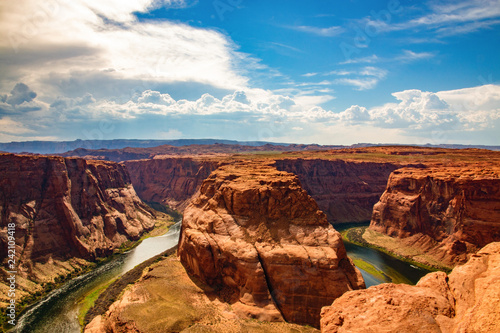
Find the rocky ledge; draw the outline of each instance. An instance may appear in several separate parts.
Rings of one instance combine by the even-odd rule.
[[[428,167],[422,168],[404,168],[394,171],[389,178],[386,190],[378,203],[374,206],[370,229],[402,240],[414,248],[420,249],[446,266],[451,266],[466,262],[470,255],[490,242],[500,241],[500,170],[496,164],[483,163],[473,165]]]
[[[297,176],[277,170],[272,162],[253,162],[235,163],[220,166],[203,182],[199,193],[185,210],[178,253],[188,272],[219,291],[221,298],[232,305],[232,309],[241,317],[248,317],[269,321],[285,321],[319,327],[320,308],[330,303],[347,291],[365,288],[362,276],[347,256],[340,234],[327,221],[326,215],[319,210],[316,203],[301,186]]]
[[[455,268],[450,275],[440,272],[431,273],[422,278],[416,286],[387,284],[371,287],[365,290],[348,292],[333,302],[331,306],[322,309],[321,331],[325,333],[334,333],[349,332],[353,333],[390,332],[410,333],[419,332],[440,332],[444,333],[461,332],[500,332],[500,243],[496,242],[488,245],[472,256],[466,264]]]

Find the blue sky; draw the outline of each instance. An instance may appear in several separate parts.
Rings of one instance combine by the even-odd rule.
[[[500,144],[500,1],[374,1],[224,0],[123,0],[47,1],[24,0],[0,3],[0,27],[3,32],[0,43],[0,141],[142,138],[158,139],[207,138],[329,144],[376,143],[427,143]]]

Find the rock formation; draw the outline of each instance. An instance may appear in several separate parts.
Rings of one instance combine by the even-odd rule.
[[[403,333],[426,332],[440,332],[444,333],[461,332],[500,332],[500,242],[489,244],[472,257],[465,265],[456,267],[449,276],[442,272],[431,273],[422,278],[416,286],[388,284],[374,286],[362,291],[352,291],[335,300],[331,306],[323,308],[321,315],[321,331],[325,333],[337,333],[399,332]]]
[[[4,259],[7,255],[8,231],[8,224],[15,224],[16,259],[19,264],[17,268],[19,277],[26,277],[35,281],[44,281],[44,272],[36,269],[37,264],[52,263],[56,260],[62,261],[73,258],[80,258],[89,260],[108,255],[128,240],[137,240],[144,231],[152,229],[155,223],[152,211],[137,197],[125,167],[116,163],[59,157],[29,156],[2,154],[0,158],[0,258]]]
[[[273,165],[260,162],[245,162],[223,165],[212,173],[203,183],[199,193],[185,210],[178,253],[183,264],[189,272],[209,285],[218,289],[225,300],[232,304],[232,309],[241,316],[270,321],[285,320],[289,322],[319,326],[320,308],[349,290],[364,288],[364,282],[359,272],[348,258],[340,235],[327,221],[325,214],[319,210],[317,204],[302,188],[296,175],[276,170]]]
[[[492,241],[500,241],[500,174],[498,166],[489,164],[477,165],[468,164],[461,166],[414,168],[405,168],[394,171],[390,177],[386,190],[379,201],[374,207],[370,228],[388,235],[404,239],[432,254],[440,260],[450,266],[465,262],[470,254]]]
[[[203,181],[217,166],[217,162],[199,160],[192,158],[182,158],[167,158],[146,160],[130,161],[124,162],[129,171],[132,183],[140,198],[148,202],[155,202],[168,205],[181,211],[186,207],[192,195],[196,193]]]
[[[392,163],[356,162],[348,162],[341,160],[307,159],[285,159],[276,161],[276,169],[293,173],[299,177],[303,187],[315,200],[320,208],[327,216],[330,223],[354,222],[369,221],[371,217],[373,205],[377,203],[385,189],[388,178],[392,171],[399,167]]]

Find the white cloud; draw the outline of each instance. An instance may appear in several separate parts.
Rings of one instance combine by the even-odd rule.
[[[96,95],[92,87],[106,82],[108,86],[115,84],[119,88],[139,86],[137,91],[148,86],[152,87],[166,83],[191,82],[228,90],[240,90],[247,87],[248,78],[241,74],[247,66],[253,70],[258,69],[258,61],[245,54],[238,52],[236,46],[229,37],[215,30],[196,28],[184,24],[167,21],[141,22],[134,17],[133,12],[144,12],[159,6],[189,6],[186,1],[172,1],[135,0],[121,1],[79,0],[69,1],[55,0],[46,4],[33,0],[22,0],[17,2],[3,1],[0,5],[0,28],[7,37],[0,39],[0,57],[7,65],[4,71],[9,74],[10,81],[5,79],[2,84],[11,86],[16,82],[24,82],[43,96],[66,95],[69,90],[80,91],[84,88],[91,87],[86,91]]]
[[[497,126],[500,118],[500,85],[487,85],[479,87],[433,93],[416,90],[409,90],[393,93],[393,95],[400,103],[390,103],[367,110],[358,106],[353,106],[337,115],[339,120],[350,122],[354,120],[362,121],[375,126],[385,128],[394,128],[405,129],[408,133],[433,130],[448,131],[478,131]]]
[[[377,84],[380,81],[376,78],[372,77],[368,78],[345,78],[337,79],[336,78],[335,83],[342,85],[346,85],[355,87],[358,90],[367,90],[375,88]]]
[[[434,57],[434,54],[429,52],[414,52],[410,50],[404,50],[402,55],[396,57],[395,60],[397,60],[405,62],[409,62],[414,61],[431,58]]]
[[[387,70],[380,68],[371,66],[367,66],[355,71],[340,71],[330,72],[329,74],[333,73],[339,76],[352,76],[350,77],[344,77],[335,79],[332,83],[343,85],[354,86],[358,90],[367,90],[375,88],[377,84],[387,76],[388,72]]]
[[[366,76],[371,76],[375,77],[379,79],[385,78],[388,73],[388,71],[384,69],[371,66],[367,66],[360,70],[359,75]]]
[[[494,26],[500,24],[500,0],[464,0],[458,1],[429,2],[429,7],[430,13],[410,20],[405,22],[391,24],[387,22],[370,18],[363,19],[363,24],[371,26],[379,32],[386,32],[421,28],[428,29],[440,37],[469,33]]]
[[[40,102],[35,98],[28,103],[39,103],[42,109],[29,114],[17,113],[5,115],[0,120],[0,140],[25,140],[41,138],[62,139],[73,139],[77,138],[96,139],[123,137],[123,133],[132,133],[137,138],[157,137],[170,138],[190,137],[199,138],[204,137],[229,138],[244,140],[274,140],[280,142],[314,142],[328,144],[345,144],[363,141],[375,142],[424,143],[462,142],[468,138],[475,141],[492,144],[497,143],[500,124],[500,86],[491,84],[478,87],[433,93],[417,90],[406,90],[392,94],[397,101],[371,108],[354,105],[339,113],[317,106],[330,100],[332,96],[301,95],[291,97],[260,89],[252,89],[236,91],[219,99],[209,94],[203,94],[197,100],[174,99],[168,94],[152,90],[146,90],[124,102],[102,99],[97,100],[90,95],[74,98],[61,98],[48,105]],[[375,75],[377,71],[369,68],[365,69]],[[8,95],[1,95],[4,101]],[[379,138],[382,130],[383,139]]]
[[[375,54],[370,56],[352,59],[349,59],[338,64],[342,65],[349,64],[368,63],[374,63],[379,61],[379,58]]]
[[[334,26],[325,28],[309,26],[288,26],[287,28],[289,29],[298,31],[312,34],[324,37],[333,37],[341,34],[344,30],[342,27],[338,26]]]

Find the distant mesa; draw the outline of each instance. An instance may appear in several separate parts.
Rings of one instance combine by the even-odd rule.
[[[219,144],[257,147],[267,145],[274,147],[278,150],[318,150],[348,148],[358,148],[380,146],[404,146],[395,144],[365,143],[354,144],[349,146],[343,145],[292,144],[261,141],[242,141],[219,139],[193,139],[161,140],[149,139],[145,140],[137,139],[90,140],[82,140],[78,139],[73,141],[31,141],[0,143],[0,151],[15,153],[56,154],[60,154],[79,149],[94,150],[107,149],[111,150],[129,148],[151,148],[166,145],[177,147],[193,145],[215,145]],[[420,147],[429,147],[453,149],[457,149],[476,148],[494,150],[500,150],[500,146],[443,144],[437,145],[425,144]]]

